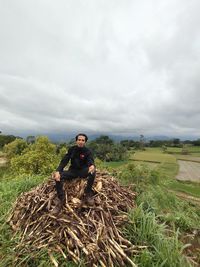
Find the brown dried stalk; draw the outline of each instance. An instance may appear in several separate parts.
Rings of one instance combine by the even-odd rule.
[[[60,265],[53,256],[51,252],[56,251],[62,255],[64,259],[71,259],[77,264],[81,264],[81,257],[83,257],[87,266],[100,266],[104,267],[121,266],[136,266],[130,258],[133,254],[137,254],[141,248],[134,245],[122,236],[120,229],[128,219],[127,213],[130,208],[134,208],[134,199],[136,194],[127,187],[123,187],[111,176],[107,173],[97,172],[94,187],[96,194],[93,198],[93,204],[88,204],[82,200],[84,190],[86,183],[86,179],[77,179],[70,182],[66,182],[64,186],[67,198],[67,203],[61,213],[57,217],[51,213],[56,205],[56,198],[55,183],[51,178],[46,182],[34,188],[30,191],[20,195],[14,205],[8,220],[13,230],[21,232],[21,239],[16,248],[17,253],[19,254],[29,250],[39,249],[45,247],[49,248],[49,256],[54,266]]]

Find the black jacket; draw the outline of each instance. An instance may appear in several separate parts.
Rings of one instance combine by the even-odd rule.
[[[94,160],[91,151],[86,147],[82,147],[74,146],[70,148],[69,148],[68,152],[65,155],[61,161],[56,171],[63,171],[64,167],[68,164],[69,160],[71,160],[71,163],[70,168],[73,169],[78,169],[78,170],[94,165]]]

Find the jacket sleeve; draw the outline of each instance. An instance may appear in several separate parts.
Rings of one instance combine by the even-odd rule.
[[[95,165],[93,156],[91,151],[89,149],[88,152],[87,163],[90,168],[91,165]]]
[[[58,167],[57,167],[56,171],[63,171],[64,168],[68,163],[71,158],[72,150],[71,147],[65,155],[60,162]]]

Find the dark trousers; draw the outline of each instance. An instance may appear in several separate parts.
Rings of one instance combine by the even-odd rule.
[[[91,174],[92,173],[88,173],[89,168],[87,167],[88,168],[80,169],[81,170],[73,169],[69,168],[69,170],[60,172],[61,179],[59,180],[61,181],[56,181],[56,188],[57,194],[59,198],[59,199],[63,199],[65,195],[63,188],[63,184],[65,181],[69,181],[79,177],[82,178],[87,178],[87,185],[85,189],[85,193],[89,193],[92,189],[92,186],[94,182],[96,172],[95,174],[95,172]]]

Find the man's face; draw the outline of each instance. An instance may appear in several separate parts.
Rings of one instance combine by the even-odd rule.
[[[84,147],[85,143],[86,143],[85,136],[79,135],[77,139],[76,143],[78,147]]]

